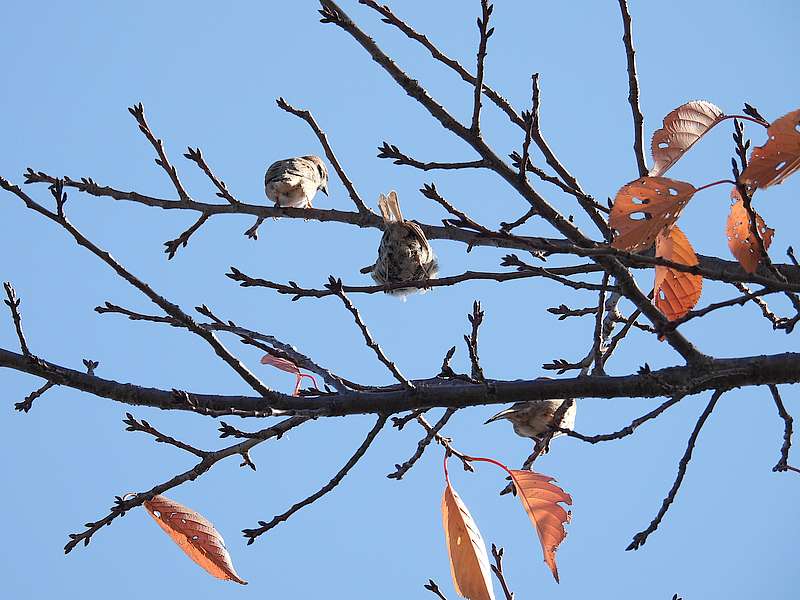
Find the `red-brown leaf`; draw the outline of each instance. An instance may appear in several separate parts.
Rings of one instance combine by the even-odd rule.
[[[198,513],[164,496],[158,495],[144,503],[144,507],[157,523],[192,560],[214,577],[246,585],[247,583],[238,576],[234,568],[222,537],[208,520]]]
[[[672,111],[664,118],[662,128],[654,133],[651,144],[651,148],[654,164],[648,176],[661,176],[673,165],[704,135],[724,117],[723,111],[715,105],[707,101],[699,100],[689,102],[680,106]]]
[[[737,190],[734,188],[731,195],[735,201],[731,206],[727,222],[726,234],[729,248],[744,270],[750,273],[755,273],[762,258],[760,247],[752,232],[751,225],[751,219]],[[773,238],[774,230],[766,226],[761,216],[755,213],[758,231],[764,244],[764,248],[768,249]]]
[[[442,499],[442,509],[443,525],[453,581],[456,592],[461,596],[470,600],[495,600],[491,580],[491,570],[485,544],[478,528],[468,509],[448,481]]]
[[[560,581],[555,558],[556,550],[566,536],[564,524],[569,522],[571,514],[558,503],[562,502],[571,505],[572,497],[562,489],[552,483],[553,478],[536,472],[524,470],[510,470],[517,494],[537,532],[544,554],[544,560],[550,569],[556,581]]]
[[[317,384],[315,378],[311,375],[304,373],[302,373],[298,366],[289,360],[273,356],[269,354],[265,354],[261,359],[261,363],[273,366],[281,370],[292,374],[296,376],[296,384],[292,395],[297,396],[299,392],[301,383],[303,378],[309,378],[313,383],[315,388],[317,388]]]
[[[662,177],[643,177],[623,186],[617,194],[610,215],[609,226],[617,232],[612,245],[616,248],[632,251],[646,250],[651,246],[660,232],[674,224],[684,208],[697,190],[689,183]]]
[[[754,148],[748,165],[742,174],[741,178],[744,183],[753,187],[764,188],[781,183],[789,176],[800,168],[800,108],[787,114],[773,122],[768,129],[768,141],[762,146]]]
[[[653,302],[658,309],[671,321],[677,320],[683,316],[697,304],[702,291],[702,276],[696,275],[662,266],[656,266]],[[678,227],[674,227],[658,235],[656,242],[656,256],[678,263],[693,266],[698,264],[698,259],[691,245],[683,232]]]

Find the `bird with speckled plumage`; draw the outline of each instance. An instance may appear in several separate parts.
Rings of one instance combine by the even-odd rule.
[[[427,239],[419,225],[403,218],[396,192],[392,190],[387,196],[381,193],[378,203],[384,222],[384,230],[378,251],[378,257],[374,265],[361,270],[370,273],[373,279],[379,284],[424,280],[434,278],[439,274],[438,261]],[[416,288],[387,289],[387,293],[403,297],[414,292],[427,290]]]
[[[312,201],[318,190],[328,196],[328,172],[325,164],[320,157],[311,155],[275,161],[267,170],[265,176],[265,191],[268,198],[280,207],[303,208],[312,208]]]

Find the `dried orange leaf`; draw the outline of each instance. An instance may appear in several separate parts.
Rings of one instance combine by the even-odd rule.
[[[735,201],[731,206],[727,222],[726,234],[728,239],[728,245],[730,250],[745,271],[752,274],[756,271],[762,257],[760,247],[752,232],[751,225],[751,219],[737,190],[734,188],[731,195]],[[769,249],[775,231],[767,226],[761,217],[755,212],[757,228],[765,249]]]
[[[702,276],[676,270],[662,266],[656,266],[653,303],[669,320],[673,321],[682,317],[698,303],[702,290]],[[678,227],[674,226],[658,235],[656,242],[656,256],[678,263],[693,266],[698,264],[698,259],[691,245],[683,232]]]
[[[564,524],[569,522],[571,514],[558,503],[562,502],[571,505],[572,497],[562,489],[552,483],[553,478],[536,472],[524,470],[509,470],[518,495],[527,513],[537,532],[544,554],[544,560],[550,569],[557,583],[559,578],[555,557],[556,550],[566,536]]]
[[[724,116],[723,110],[708,101],[698,100],[686,103],[673,110],[664,118],[662,128],[654,133],[651,144],[651,148],[654,164],[648,176],[661,176],[673,165],[706,133],[718,123]]]
[[[494,600],[489,561],[485,544],[478,528],[468,509],[448,481],[442,498],[442,514],[446,543],[450,560],[451,573],[456,592],[461,596],[470,600]]]
[[[200,514],[164,496],[158,495],[144,503],[144,507],[157,523],[192,560],[214,577],[246,585],[247,583],[238,576],[232,564],[229,554],[224,545],[224,540],[211,523]]]
[[[674,224],[685,206],[697,190],[689,183],[662,177],[643,177],[623,186],[617,194],[610,215],[609,225],[616,233],[612,246],[616,248],[632,251],[645,250],[651,246],[660,232]]]
[[[748,165],[741,177],[742,181],[748,185],[760,188],[766,188],[772,185],[781,183],[789,176],[800,168],[800,108],[787,114],[773,122],[768,129],[768,141],[762,146],[754,148]]]

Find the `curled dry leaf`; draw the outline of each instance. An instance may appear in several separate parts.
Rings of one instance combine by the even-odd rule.
[[[164,496],[158,495],[144,503],[144,507],[157,523],[192,560],[214,577],[246,585],[247,583],[238,576],[231,561],[230,556],[224,545],[224,540],[211,523],[200,514]]]
[[[451,570],[451,574],[456,592],[461,596],[470,600],[495,600],[491,580],[491,570],[488,555],[484,541],[476,524],[468,509],[450,483],[445,459],[445,470],[446,484],[442,501],[442,517]]]
[[[640,251],[648,249],[661,231],[673,225],[696,190],[691,184],[663,177],[643,177],[623,186],[617,194],[610,215],[609,225],[616,233],[612,246],[623,250]]]
[[[683,316],[697,304],[702,291],[702,276],[672,269],[662,266],[656,266],[653,302],[658,309],[671,321],[677,320]],[[659,234],[656,241],[656,257],[691,266],[697,265],[699,261],[692,247],[684,233],[678,227],[675,226]]]
[[[789,176],[800,168],[800,108],[787,114],[773,122],[768,129],[768,141],[762,146],[754,148],[748,165],[741,176],[741,180],[746,184],[753,187],[764,188],[781,183]]]
[[[570,521],[571,513],[564,509],[559,503],[572,504],[572,498],[567,492],[552,483],[553,478],[536,472],[524,470],[507,470],[512,478],[517,494],[537,532],[544,554],[544,560],[550,569],[556,581],[560,582],[555,557],[558,547],[566,537],[566,531],[564,525]]]
[[[727,222],[726,233],[730,250],[744,270],[750,273],[755,273],[762,258],[760,247],[752,232],[750,217],[736,188],[734,188],[730,196],[736,201],[731,206]],[[759,214],[755,213],[757,228],[763,242],[765,250],[769,248],[775,231],[767,226]]]
[[[273,366],[283,371],[295,375],[296,379],[295,388],[293,392],[294,397],[298,395],[301,383],[303,378],[311,379],[316,389],[317,387],[316,379],[311,375],[303,373],[300,371],[299,367],[289,360],[273,356],[269,354],[265,354],[261,359],[261,363]]]
[[[651,148],[654,164],[648,176],[662,176],[706,133],[722,120],[724,113],[719,107],[707,101],[698,100],[685,103],[672,111],[664,118],[662,128],[654,133],[651,144]]]

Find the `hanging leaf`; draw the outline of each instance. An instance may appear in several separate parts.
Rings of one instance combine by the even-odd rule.
[[[766,188],[772,185],[779,184],[800,168],[800,108],[787,114],[773,122],[768,129],[768,141],[762,146],[754,148],[748,166],[741,175],[741,179],[745,184],[759,188]]]
[[[673,110],[664,118],[662,128],[654,133],[651,144],[651,148],[654,164],[648,176],[660,176],[666,173],[701,137],[723,119],[724,113],[720,108],[709,102],[701,100],[686,103]]]
[[[697,304],[702,291],[702,276],[676,270],[662,266],[656,266],[653,303],[671,322],[683,316]],[[656,257],[691,266],[697,265],[699,261],[691,245],[685,235],[676,225],[658,235],[656,242]]]
[[[443,494],[442,505],[443,525],[450,563],[451,574],[456,592],[461,596],[470,600],[494,600],[489,560],[485,544],[478,528],[468,509],[451,485],[447,475],[446,458],[445,467],[446,487]]]
[[[293,392],[293,396],[297,396],[299,392],[300,386],[303,378],[311,379],[316,389],[318,389],[316,379],[311,375],[303,373],[300,370],[293,362],[283,358],[273,356],[269,354],[265,354],[261,359],[261,363],[273,366],[285,372],[291,373],[296,376],[296,381],[295,388]]]
[[[643,177],[623,186],[617,194],[610,215],[609,225],[616,233],[612,246],[616,248],[632,251],[640,251],[648,249],[654,242],[659,232],[673,225],[696,190],[691,184],[663,177]]]
[[[144,503],[144,507],[157,523],[192,560],[214,577],[246,585],[247,583],[238,576],[232,564],[229,554],[224,545],[224,540],[211,523],[200,514],[164,496],[158,495]]]
[[[537,532],[544,554],[544,560],[550,569],[556,581],[560,582],[555,557],[558,547],[566,537],[566,533],[564,525],[570,521],[571,513],[564,509],[559,503],[573,504],[571,496],[562,489],[552,483],[553,478],[536,472],[525,470],[509,470],[518,496]]]
[[[750,217],[736,188],[734,188],[730,196],[735,200],[731,207],[727,222],[726,234],[729,248],[744,270],[750,273],[755,273],[762,258],[759,244],[752,233]],[[757,228],[765,249],[769,249],[775,231],[767,226],[761,217],[755,212]]]

